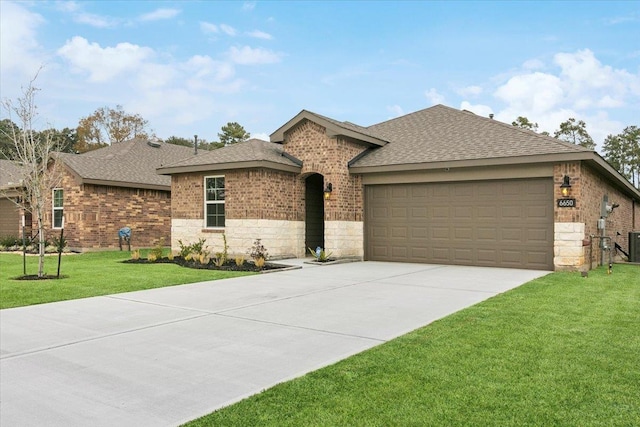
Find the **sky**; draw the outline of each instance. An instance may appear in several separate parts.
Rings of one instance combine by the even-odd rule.
[[[533,2],[517,1],[223,1],[0,1],[0,95],[4,101],[21,98],[23,89],[36,76],[38,119],[41,127],[72,128],[99,108],[122,106],[127,113],[142,115],[158,138],[179,137],[217,141],[221,126],[235,120],[254,136],[265,139],[303,109],[336,119],[367,126],[439,104],[466,110],[508,123],[523,115],[551,134],[569,117],[586,121],[588,131],[599,146],[607,135],[620,133],[626,126],[640,125],[640,1]]]

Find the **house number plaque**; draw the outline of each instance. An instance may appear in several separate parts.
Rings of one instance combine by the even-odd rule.
[[[569,198],[565,199],[557,199],[557,206],[560,207],[572,208],[576,207],[576,199],[572,198]]]

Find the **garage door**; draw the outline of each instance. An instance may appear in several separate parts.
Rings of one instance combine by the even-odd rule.
[[[466,265],[553,270],[553,183],[551,179],[528,179],[446,183],[375,185],[365,186],[365,257],[369,260]]]
[[[18,237],[19,233],[19,211],[16,205],[10,200],[6,198],[0,198],[0,237],[9,236]]]

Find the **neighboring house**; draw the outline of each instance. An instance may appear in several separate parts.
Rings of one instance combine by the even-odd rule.
[[[0,237],[20,237],[22,232],[21,227],[22,211],[16,204],[20,198],[22,193],[22,178],[26,172],[24,167],[15,162],[8,160],[0,159]],[[26,222],[30,222],[30,215],[27,214]],[[26,232],[30,235],[30,227]]]
[[[172,177],[172,246],[205,238],[214,251],[221,251],[224,232],[231,253],[244,253],[258,237],[273,256],[304,256],[309,248],[323,247],[335,257],[355,257],[370,260],[524,268],[548,270],[586,268],[590,252],[593,262],[599,257],[598,240],[590,251],[584,240],[599,234],[598,219],[605,216],[606,236],[621,232],[619,243],[626,247],[628,231],[640,229],[640,192],[593,151],[474,114],[440,105],[367,127],[338,121],[304,110],[270,135],[271,142],[251,140],[158,168],[158,172]],[[620,205],[610,213],[603,211],[603,204]],[[570,195],[561,194],[568,183]]]
[[[163,237],[168,246],[170,239],[171,182],[169,177],[158,175],[155,169],[165,164],[193,156],[193,148],[135,139],[81,154],[56,153],[55,157],[58,161],[59,185],[51,189],[51,200],[47,208],[45,227],[49,233],[58,234],[64,222],[64,234],[68,241],[69,249],[81,251],[119,247],[118,231],[126,226],[132,229],[131,243],[135,248],[155,246]]]

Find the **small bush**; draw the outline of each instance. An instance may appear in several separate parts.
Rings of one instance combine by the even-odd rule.
[[[5,248],[9,248],[20,245],[21,240],[14,236],[4,236],[0,237],[0,247]]]
[[[263,261],[267,259],[268,255],[267,249],[264,246],[261,242],[261,239],[256,239],[252,247],[249,251],[249,254],[252,259],[257,260],[261,258],[263,259]]]
[[[244,256],[240,255],[239,255],[235,257],[235,264],[240,267],[244,265],[245,261],[245,260]]]
[[[226,260],[221,256],[213,259],[213,262],[216,267],[221,267],[225,264]]]
[[[257,268],[261,269],[264,267],[265,263],[266,262],[264,258],[260,257],[260,258],[255,259],[254,263]]]
[[[148,257],[150,260],[152,253],[155,259],[153,260],[161,259],[163,256],[165,238],[160,238],[156,244],[150,251]]]
[[[147,258],[149,262],[155,262],[158,258],[156,254],[157,253],[150,251],[147,257]]]
[[[167,256],[167,258],[171,261],[173,261],[175,256],[172,250],[170,250]]]
[[[201,263],[199,264],[205,265],[209,263],[210,259],[208,256],[209,255],[205,252],[206,253],[200,253],[198,256],[198,261]]]
[[[134,260],[139,260],[140,258],[140,251],[138,248],[137,250],[133,250],[131,253],[131,259]]]

